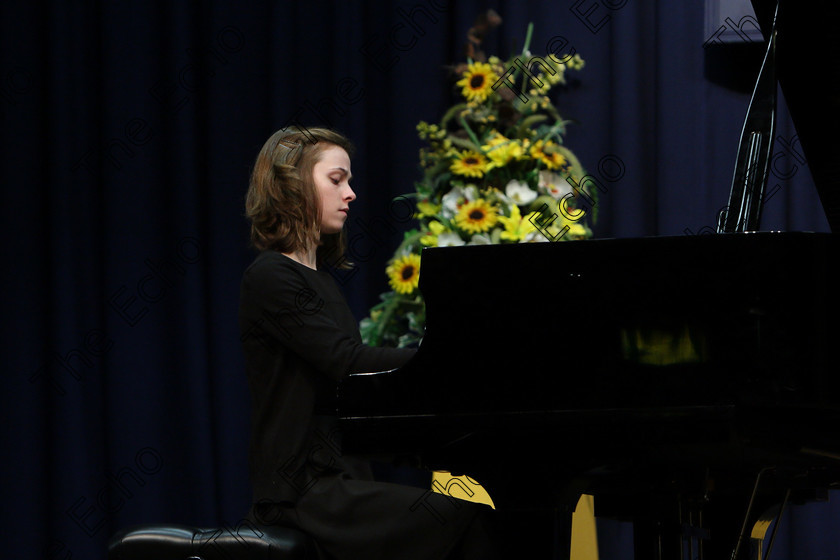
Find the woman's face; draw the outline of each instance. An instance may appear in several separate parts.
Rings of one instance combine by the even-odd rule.
[[[319,161],[314,165],[312,174],[314,183],[320,199],[321,222],[320,229],[320,234],[334,234],[340,232],[348,216],[350,202],[354,200],[356,196],[349,184],[351,178],[350,159],[346,151],[341,147],[333,145],[323,150]]]

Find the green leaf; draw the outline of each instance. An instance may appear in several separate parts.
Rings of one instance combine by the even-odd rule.
[[[571,169],[576,171],[576,173],[571,173],[573,178],[582,178],[585,173],[583,167],[578,159],[573,152],[563,145],[558,144],[555,149],[569,162]]]
[[[481,147],[473,142],[467,139],[457,137],[450,134],[449,139],[452,141],[453,145],[469,150],[472,150],[481,153]]]
[[[535,114],[524,118],[516,128],[516,137],[519,138],[526,136],[526,131],[534,125],[545,120],[547,120],[548,116],[541,114]]]
[[[444,115],[440,122],[440,126],[443,130],[447,130],[448,125],[449,121],[462,111],[467,108],[466,103],[461,103],[455,105],[448,110]]]
[[[549,128],[544,127],[541,129],[545,132],[539,133],[535,141],[544,140],[553,136],[558,136],[561,132],[565,130],[565,126],[564,121],[556,121],[554,125]]]

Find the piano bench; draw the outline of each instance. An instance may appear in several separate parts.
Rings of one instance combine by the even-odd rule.
[[[186,560],[190,559],[211,560],[306,560],[314,557],[314,546],[310,537],[297,530],[284,527],[257,528],[243,524],[235,528],[198,528],[181,525],[161,525],[141,525],[127,528],[112,536],[108,544],[108,560]]]

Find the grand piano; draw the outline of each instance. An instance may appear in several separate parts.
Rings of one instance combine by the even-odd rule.
[[[769,46],[742,135],[730,199],[730,215],[720,217],[719,234],[712,235],[424,249],[420,288],[427,304],[426,334],[415,358],[398,370],[349,376],[339,387],[338,406],[346,452],[412,458],[424,467],[471,475],[489,491],[499,511],[530,512],[552,518],[553,557],[568,557],[569,517],[581,493],[595,495],[596,515],[634,522],[635,559],[759,558],[773,542],[766,529],[788,504],[825,499],[830,489],[840,487],[840,358],[837,349],[840,301],[837,233],[759,232],[760,199],[772,146],[776,83],[779,79],[832,231],[840,227],[840,55],[829,2],[753,2]],[[493,305],[498,298],[463,297],[483,290],[488,294],[510,294],[507,306]]]

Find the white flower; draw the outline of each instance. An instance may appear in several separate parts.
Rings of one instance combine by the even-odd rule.
[[[491,239],[485,235],[479,234],[474,234],[470,241],[467,245],[487,245],[492,244]]]
[[[453,219],[458,212],[459,206],[465,202],[473,201],[479,197],[477,188],[474,184],[470,184],[465,187],[452,187],[450,191],[441,198],[441,216],[449,220]]]
[[[437,237],[437,247],[456,246],[462,246],[466,244],[461,237],[457,233],[453,232],[448,232],[442,233]]]
[[[556,199],[560,199],[573,191],[571,185],[561,176],[555,173],[545,170],[539,171],[538,187],[546,192]]]
[[[452,220],[457,213],[460,200],[464,198],[464,193],[462,188],[458,187],[453,187],[450,191],[443,196],[441,200],[441,217]]]
[[[464,188],[464,195],[468,201],[473,201],[479,198],[479,192],[477,186],[471,183]]]
[[[529,204],[537,198],[538,193],[531,189],[526,182],[516,180],[512,180],[505,186],[505,194],[514,202],[519,206],[521,206]]]
[[[493,188],[491,192],[492,198],[494,198],[502,204],[503,204],[505,208],[509,208],[516,203],[504,193],[497,189]]]
[[[525,243],[540,242],[547,242],[550,240],[538,229],[531,232],[529,232],[521,242]]]

